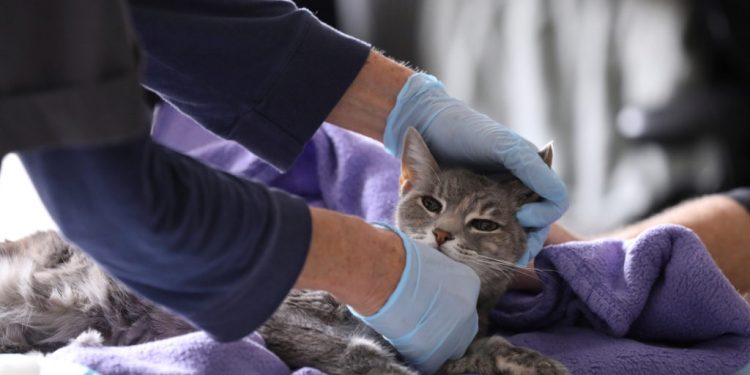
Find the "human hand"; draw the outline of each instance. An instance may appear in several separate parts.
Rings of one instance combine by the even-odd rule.
[[[446,93],[441,82],[434,77],[423,73],[414,73],[399,92],[396,103],[387,120],[384,138],[386,149],[396,156],[400,156],[403,139],[409,127],[415,127],[420,133],[441,166],[458,166],[471,169],[481,174],[490,174],[508,170],[541,197],[542,201],[523,205],[516,215],[518,221],[529,233],[525,255],[517,263],[524,267],[541,249],[548,232],[548,226],[561,217],[568,206],[568,196],[565,186],[561,180],[541,159],[535,146],[510,129],[475,111],[459,100],[452,97]]]
[[[381,309],[371,316],[362,316],[350,307],[352,313],[387,339],[404,357],[409,363],[425,373],[434,373],[447,359],[457,359],[461,357],[473,340],[478,330],[478,320],[476,306],[480,285],[480,281],[476,273],[467,266],[452,260],[435,249],[411,240],[407,235],[395,228],[386,225],[383,226],[399,235],[403,243],[406,254],[406,264],[398,285]]]

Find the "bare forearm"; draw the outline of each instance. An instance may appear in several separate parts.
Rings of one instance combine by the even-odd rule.
[[[375,228],[358,218],[323,209],[311,208],[313,233],[309,253],[302,272],[295,285],[298,288],[325,290],[331,293],[342,302],[351,306],[358,312],[364,315],[370,315],[376,312],[386,301],[397,285],[405,265],[405,254],[399,237],[392,232]]]
[[[746,271],[750,261],[750,215],[745,208],[734,200],[722,195],[712,195],[688,201],[645,220],[618,231],[596,237],[610,237],[626,239],[633,238],[645,230],[659,224],[678,224],[689,228],[694,231],[703,242],[717,264],[734,286],[742,291],[750,291],[750,275]]]
[[[685,226],[693,230],[707,244],[723,246],[727,244],[727,239],[750,238],[750,231],[747,226],[750,216],[744,208],[732,199],[721,195],[711,195],[687,201],[642,221],[612,232],[595,236],[599,238],[608,237],[627,239],[634,238],[647,229],[660,224],[677,224]]]
[[[382,142],[387,118],[396,101],[399,92],[410,75],[414,72],[409,68],[390,59],[371,49],[368,59],[354,81],[329,115],[326,121],[343,128],[351,130]]]
[[[621,229],[606,233],[588,236],[582,236],[571,233],[557,224],[553,224],[545,245],[551,245],[574,241],[589,240],[601,238],[616,238],[626,240],[632,239],[653,226],[664,224],[677,224],[692,229],[702,241],[719,267],[736,288],[744,293],[750,291],[750,275],[746,271],[750,261],[750,215],[745,208],[734,200],[723,195],[712,195],[684,202],[659,214]],[[513,287],[519,289],[540,290],[541,286],[535,274],[529,270],[524,270],[515,278]]]

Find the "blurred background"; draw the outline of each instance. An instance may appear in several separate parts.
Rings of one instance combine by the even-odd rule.
[[[369,42],[387,54],[433,74],[445,82],[449,92],[517,131],[540,146],[554,139],[556,168],[570,188],[571,207],[562,222],[582,234],[605,231],[638,219],[693,196],[750,185],[750,2],[743,0],[409,0],[301,0],[296,3],[312,10],[329,24]]]
[[[562,222],[581,235],[605,231],[643,217],[690,197],[750,184],[750,2],[746,0],[403,0],[298,0],[298,5],[309,8],[330,25],[373,44],[390,56],[434,74],[446,83],[448,91],[539,145],[555,140],[555,167],[570,188],[571,207]],[[35,229],[55,227],[40,204],[16,157],[8,156],[0,172],[0,239],[20,237]]]

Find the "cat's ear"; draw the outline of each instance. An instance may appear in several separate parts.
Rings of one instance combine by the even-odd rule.
[[[545,163],[545,164],[551,168],[553,159],[553,142],[548,142],[538,153]]]
[[[408,128],[404,140],[402,158],[402,165],[400,181],[400,192],[402,195],[409,191],[413,186],[418,185],[424,186],[433,182],[437,179],[437,175],[439,168],[428,147],[417,130],[413,128]]]
[[[537,201],[541,198],[535,192],[527,187],[520,181],[517,180],[513,182],[515,184],[514,189],[519,192],[521,204],[523,204]],[[544,146],[538,153],[546,165],[551,168],[552,163],[553,159],[553,144],[554,143],[550,142]]]

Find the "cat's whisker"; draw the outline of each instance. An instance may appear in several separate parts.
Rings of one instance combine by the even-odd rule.
[[[497,266],[510,269],[514,268],[513,266],[505,263],[493,261],[489,259],[474,258],[473,261],[480,263]]]
[[[517,269],[524,268],[519,266],[514,263],[504,260],[487,257],[482,255],[476,254],[475,257],[484,261],[502,265],[508,267],[508,268]]]
[[[468,262],[480,267],[501,273],[507,276],[514,274],[514,270],[503,265],[488,262],[484,262],[477,260]]]
[[[481,255],[475,252],[464,249],[463,251],[459,250],[458,252],[466,257],[466,261],[474,264],[480,266],[494,270],[503,272],[505,274],[509,274],[519,267],[512,263],[505,261]]]
[[[464,248],[466,250],[461,253],[471,258],[476,262],[483,261],[482,265],[495,264],[502,266],[505,270],[514,271],[525,268],[506,260],[494,258],[482,255],[474,251]],[[559,274],[559,271],[554,269],[550,269],[534,268],[534,270],[544,273],[555,274]]]
[[[512,264],[506,261],[498,260],[494,260],[491,258],[487,259],[485,259],[494,262],[501,263],[503,267],[505,267],[509,270],[514,271],[525,268],[526,267],[521,267],[515,264]],[[539,271],[540,273],[555,274],[559,274],[559,271],[552,269],[534,268],[535,271]]]
[[[469,256],[477,258],[488,262],[501,264],[504,267],[515,270],[525,268],[505,260],[488,257],[480,254],[473,253]],[[554,269],[550,269],[536,268],[535,266],[534,270],[544,273],[552,273],[559,274],[559,271]]]

